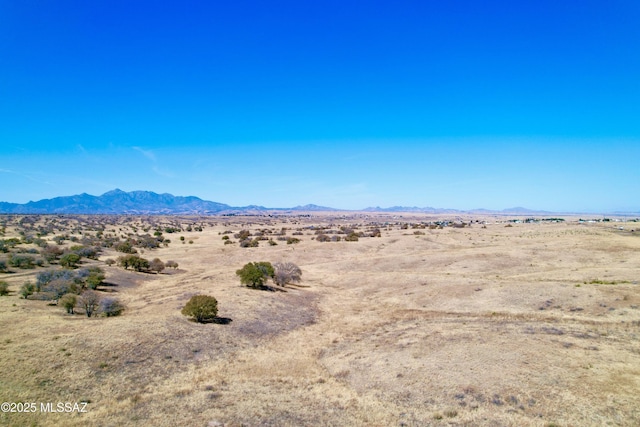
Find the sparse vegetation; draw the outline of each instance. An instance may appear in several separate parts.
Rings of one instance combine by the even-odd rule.
[[[486,224],[466,218],[432,219],[430,215],[341,213],[337,215],[233,215],[207,218],[86,216],[0,216],[3,243],[0,258],[10,270],[0,276],[12,291],[0,299],[0,312],[3,385],[0,390],[1,401],[15,401],[26,395],[53,402],[61,396],[90,401],[89,413],[57,420],[53,414],[1,414],[0,425],[83,425],[99,422],[111,425],[174,425],[177,413],[188,406],[191,412],[185,423],[203,425],[447,425],[543,425],[552,421],[561,425],[583,425],[593,421],[628,426],[640,424],[633,407],[640,328],[640,303],[633,267],[640,262],[639,233],[621,232],[611,222],[523,221],[504,228],[511,219],[487,218]],[[218,317],[218,304],[202,322],[228,326],[198,325],[196,315],[180,314],[193,295],[215,294],[234,320]],[[109,269],[107,260],[131,255],[148,258],[149,266],[139,271],[154,273],[153,261],[167,259],[163,274],[138,274],[134,263]],[[156,245],[167,227],[199,233],[186,235],[185,245]],[[237,239],[221,239],[246,229],[250,241],[265,241],[256,249],[239,249]],[[8,265],[11,256],[32,256],[34,267],[24,269]],[[82,257],[75,270],[59,265],[60,257],[71,252]],[[137,254],[116,252],[115,245],[129,240]],[[243,283],[240,273],[249,264],[257,279]],[[361,242],[350,244],[319,243],[354,236]],[[92,285],[92,271],[103,266],[101,284]],[[296,247],[285,246],[287,235],[302,238]],[[85,307],[94,286],[99,303]],[[48,246],[59,248],[60,256],[47,258]],[[272,263],[247,261],[269,257],[282,261]],[[252,292],[243,286],[282,292]],[[104,253],[104,263],[88,257]],[[291,262],[293,275],[281,275]],[[504,354],[519,364],[504,363]],[[558,384],[570,394],[557,394]],[[454,227],[464,219],[465,228]]]

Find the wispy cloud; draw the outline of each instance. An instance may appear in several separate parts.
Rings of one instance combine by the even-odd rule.
[[[37,178],[30,174],[22,172],[20,172],[8,169],[0,168],[0,172],[3,173],[15,175],[25,178],[33,182],[46,185],[54,185],[51,182],[40,179]]]
[[[147,150],[142,148],[138,146],[134,146],[131,148],[137,151],[150,161],[152,162],[151,170],[156,174],[160,176],[170,178],[174,178],[176,175],[170,171],[161,168],[158,163],[158,159],[155,153],[151,150]]]
[[[148,159],[154,162],[158,161],[157,160],[154,152],[150,150],[146,150],[142,148],[137,146],[133,146],[132,148],[137,151],[139,152]]]

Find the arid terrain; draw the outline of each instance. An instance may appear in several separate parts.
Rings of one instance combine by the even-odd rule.
[[[102,295],[115,295],[127,307],[120,316],[87,318],[79,307],[73,315],[51,301],[20,297],[21,286],[42,271],[63,268],[55,261],[26,269],[8,267],[0,276],[9,286],[9,294],[0,298],[0,402],[37,403],[36,412],[0,412],[0,424],[14,426],[428,426],[640,426],[640,222],[620,220],[589,222],[566,216],[563,221],[488,216],[454,217],[405,214],[312,214],[305,215],[200,217],[3,216],[1,240],[15,239],[0,260],[19,250],[38,258],[41,248],[55,244],[65,251],[77,244],[98,245],[109,237],[123,241],[133,235],[158,233],[171,241],[152,249],[137,248],[141,257],[175,261],[179,266],[158,273],[133,271],[105,263],[123,254],[105,244],[95,259],[82,258],[80,267],[101,266],[107,278],[97,291]],[[235,271],[252,261],[291,261],[302,269],[302,282],[283,291],[256,290],[242,285]],[[198,293],[216,297],[220,322],[198,324],[180,313],[187,300]],[[87,403],[85,413],[43,413],[39,404],[51,402]],[[241,247],[235,235],[245,229],[257,238],[258,247]],[[318,241],[318,236],[339,237],[341,241]],[[359,236],[357,241],[344,241],[351,232]]]

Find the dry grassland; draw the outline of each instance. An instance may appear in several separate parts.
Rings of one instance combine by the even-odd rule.
[[[207,218],[203,231],[172,233],[169,247],[145,251],[144,257],[178,261],[179,269],[161,274],[136,273],[103,265],[109,282],[119,285],[102,289],[116,293],[128,308],[122,316],[102,319],[70,314],[43,301],[19,299],[17,288],[38,270],[1,275],[13,293],[0,299],[0,402],[88,402],[86,414],[1,413],[0,425],[69,426],[323,426],[447,426],[640,426],[640,232],[620,230],[612,223],[579,224],[575,218],[563,223],[519,223],[509,227],[489,217],[485,227],[430,229],[403,229],[396,223],[434,220],[425,216],[314,217],[247,217]],[[304,229],[300,244],[270,246],[263,240],[256,249],[223,244],[222,231],[290,228],[287,234],[310,225],[364,223],[379,221],[382,236],[362,238],[356,242],[317,242],[313,230]],[[291,261],[302,267],[302,287],[289,288],[287,292],[268,292],[241,287],[235,271],[250,261]],[[217,297],[220,316],[232,320],[227,324],[195,324],[179,313],[190,296],[200,293]],[[106,249],[99,259],[116,258],[118,253]]]

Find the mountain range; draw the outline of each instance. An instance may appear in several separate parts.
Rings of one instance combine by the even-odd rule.
[[[23,204],[0,202],[0,213],[5,214],[146,214],[156,215],[160,214],[173,215],[177,214],[192,215],[247,214],[275,211],[280,212],[311,212],[342,211],[338,209],[311,204],[289,208],[268,208],[261,206],[252,205],[241,207],[235,207],[222,203],[203,200],[194,196],[176,196],[166,193],[160,194],[148,191],[136,191],[126,192],[116,188],[99,196],[95,196],[84,193],[78,195],[57,197]],[[482,209],[467,211],[426,207],[416,207],[394,206],[389,208],[371,207],[360,210],[366,212],[407,212],[441,214],[469,213],[475,214],[547,215],[553,212],[531,210],[519,207],[497,211]]]
[[[29,214],[170,214],[207,215],[231,213],[253,213],[269,211],[335,211],[336,209],[314,205],[298,206],[286,209],[280,208],[269,208],[253,205],[241,207],[234,207],[221,203],[203,200],[194,196],[176,196],[166,193],[160,194],[149,191],[136,191],[126,192],[116,188],[99,196],[95,196],[84,193],[78,195],[58,197],[20,204],[5,202],[0,202],[0,213]]]

